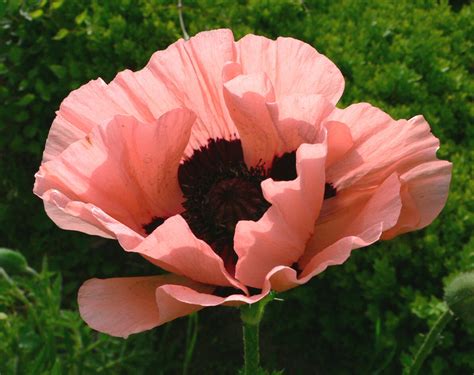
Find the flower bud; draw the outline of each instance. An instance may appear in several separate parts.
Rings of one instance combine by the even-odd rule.
[[[474,323],[474,272],[467,272],[459,275],[452,280],[445,289],[445,300],[452,312],[459,317],[469,323]]]
[[[4,248],[0,248],[0,266],[8,273],[12,274],[16,274],[20,273],[27,272],[28,268],[27,262],[24,256],[20,252]]]

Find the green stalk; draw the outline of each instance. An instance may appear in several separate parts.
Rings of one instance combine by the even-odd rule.
[[[257,374],[259,370],[260,366],[259,339],[259,323],[254,325],[243,323],[243,332],[244,354],[244,368],[243,375]]]
[[[183,365],[183,369],[182,374],[187,375],[194,351],[198,333],[198,317],[197,313],[194,313],[189,316],[188,321],[187,333],[186,338],[186,351],[184,360]]]
[[[408,375],[417,375],[423,364],[426,358],[432,351],[435,345],[437,340],[444,329],[448,323],[452,320],[453,316],[452,312],[448,308],[439,318],[426,336],[423,342],[417,352],[414,359],[412,364],[408,371]]]
[[[270,295],[258,302],[251,305],[245,305],[241,307],[241,318],[243,326],[244,365],[241,375],[255,375],[260,373],[263,371],[260,366],[259,335],[259,331],[260,323],[263,317],[264,311],[266,304],[274,298],[274,294],[272,292]]]

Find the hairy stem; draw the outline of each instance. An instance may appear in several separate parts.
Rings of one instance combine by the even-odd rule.
[[[245,324],[244,322],[243,327],[244,356],[244,369],[243,374],[246,375],[254,374],[258,373],[258,369],[260,368],[259,338],[259,324],[254,325],[252,324]]]
[[[241,307],[241,318],[243,325],[244,364],[242,375],[254,375],[261,372],[260,363],[259,331],[260,323],[263,317],[264,311],[266,304],[274,298],[274,294],[272,293],[260,301],[251,305],[245,305]]]
[[[439,318],[429,332],[425,337],[423,342],[419,348],[415,356],[412,364],[409,369],[407,373],[409,375],[416,375],[421,368],[427,356],[430,354],[434,347],[438,338],[446,326],[451,320],[453,316],[452,312],[448,308]]]

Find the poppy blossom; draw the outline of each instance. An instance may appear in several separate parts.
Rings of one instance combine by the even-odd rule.
[[[305,283],[331,265],[343,264],[353,250],[430,224],[440,212],[447,198],[452,164],[435,158],[439,144],[422,115],[408,120],[395,120],[381,110],[363,102],[341,109],[334,107],[344,90],[344,79],[335,64],[306,43],[290,38],[269,39],[250,34],[235,42],[231,30],[216,30],[201,33],[187,41],[179,40],[165,50],[156,52],[142,71],[122,71],[108,85],[99,78],[72,92],[62,103],[50,131],[33,192],[43,199],[47,214],[59,227],[118,240],[125,251],[138,253],[170,274],[155,276],[88,280],[80,289],[78,299],[81,316],[92,328],[121,338],[154,327],[207,306],[250,304],[262,299],[272,290],[283,291]]]

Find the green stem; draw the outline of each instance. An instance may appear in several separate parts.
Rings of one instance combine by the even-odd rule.
[[[452,312],[448,308],[439,318],[426,336],[423,342],[417,352],[414,359],[412,364],[408,371],[408,375],[416,375],[421,368],[427,356],[430,354],[434,347],[438,338],[446,326],[451,320],[453,316]]]
[[[259,331],[260,323],[263,317],[264,311],[266,304],[274,298],[274,293],[271,293],[265,298],[258,302],[251,305],[245,305],[241,307],[241,318],[243,326],[244,363],[242,375],[253,375],[261,373],[260,362],[259,339]]]
[[[243,323],[243,328],[244,355],[244,368],[243,375],[257,374],[260,367],[259,339],[259,323],[255,325]]]
[[[194,313],[189,316],[188,321],[187,333],[186,342],[186,351],[184,360],[183,365],[183,369],[182,374],[187,375],[194,351],[198,333],[198,317],[197,313]]]

